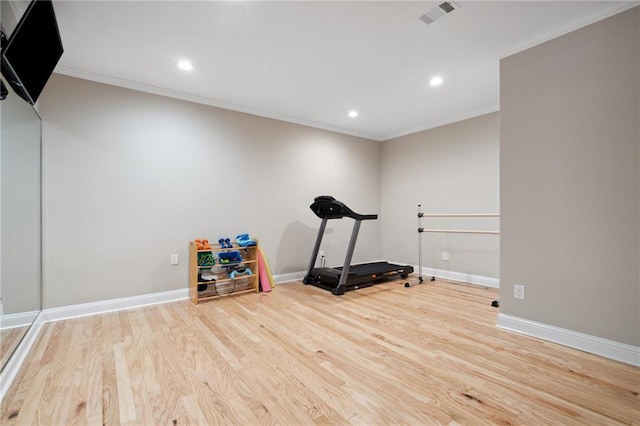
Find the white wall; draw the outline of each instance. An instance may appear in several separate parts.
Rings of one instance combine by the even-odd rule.
[[[501,313],[636,346],[640,345],[640,237],[640,158],[640,6],[505,59],[501,61],[501,193],[502,215],[501,264]],[[526,300],[513,300],[513,287],[516,283],[526,285]]]
[[[493,113],[383,142],[381,157],[381,249],[384,257],[399,262],[418,265],[417,205],[421,204],[423,213],[499,213],[499,113]],[[446,271],[492,278],[499,278],[499,239],[497,235],[443,234],[422,233],[422,266]],[[499,230],[499,220],[493,218],[471,219],[466,218],[432,219],[423,218],[422,226],[426,228],[453,229]],[[449,252],[450,261],[441,260],[441,251]]]
[[[41,170],[40,120],[33,107],[19,97],[10,89],[6,99],[2,101],[1,120],[1,151],[0,172],[1,228],[0,237],[1,259],[0,284],[4,314],[12,314],[40,310],[41,303],[40,298],[41,253],[40,236],[40,192]]]
[[[43,123],[44,164],[44,308],[185,288],[187,284],[187,241],[206,237],[211,241],[245,232],[259,238],[275,274],[305,271],[320,220],[308,208],[316,195],[332,195],[357,211],[376,213],[379,206],[379,143],[355,137],[67,77],[54,74],[40,100]],[[324,243],[328,264],[340,264],[349,238],[352,222],[331,220]],[[362,225],[354,261],[380,259],[378,221]],[[170,253],[179,253],[181,265],[169,266]]]

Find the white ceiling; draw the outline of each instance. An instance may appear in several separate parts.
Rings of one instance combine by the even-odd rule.
[[[81,1],[55,0],[54,4],[65,51],[55,72],[97,81],[374,139],[383,140],[490,112],[499,110],[499,59],[633,6],[639,2],[587,1],[501,1],[497,2],[459,1],[460,8],[429,25],[418,18],[443,2],[419,1],[317,1],[231,1],[227,2],[205,1]],[[186,73],[175,66],[182,58],[191,60],[195,70]],[[441,75],[445,82],[437,89],[428,85],[432,75]],[[346,115],[352,108],[360,113],[354,120]]]

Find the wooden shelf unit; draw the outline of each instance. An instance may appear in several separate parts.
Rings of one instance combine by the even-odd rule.
[[[198,250],[195,241],[189,241],[189,291],[190,299],[195,305],[202,301],[249,293],[259,292],[258,263],[258,246],[243,247],[233,244],[231,248],[223,248],[218,244],[210,244],[212,250]],[[222,264],[219,257],[220,253],[237,251],[241,254],[242,260],[231,264]],[[212,253],[214,260],[214,265],[199,265],[198,258],[199,253]],[[229,275],[234,267],[245,267],[251,271],[251,275],[242,274],[232,279]],[[201,274],[205,270],[216,276],[215,282],[201,279]]]

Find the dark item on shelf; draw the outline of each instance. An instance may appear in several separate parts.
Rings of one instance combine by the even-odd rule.
[[[232,248],[232,245],[229,238],[220,238],[218,241],[220,245],[221,248]]]
[[[218,258],[220,265],[225,266],[232,266],[242,262],[242,257],[239,251],[236,250],[232,251],[222,252],[218,253]]]
[[[201,266],[213,266],[215,263],[215,259],[212,252],[200,252],[197,254],[198,260],[198,265]]]
[[[209,284],[215,284],[217,280],[217,276],[210,270],[203,270],[198,273],[198,285],[197,287],[199,292],[207,290]]]

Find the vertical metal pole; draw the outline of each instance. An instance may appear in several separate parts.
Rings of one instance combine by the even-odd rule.
[[[321,223],[312,254],[308,268],[307,273],[302,281],[306,284],[310,284],[310,280],[309,282],[311,272],[315,266],[319,249],[321,245],[327,222],[328,218],[323,218]]]
[[[418,221],[418,226],[417,230],[418,234],[418,282],[414,284],[423,284],[422,269],[422,234],[424,229],[421,225],[423,214],[421,210],[421,206],[419,203],[418,207],[418,211],[417,215]],[[410,282],[405,283],[405,287],[411,287],[412,285]]]
[[[423,215],[421,210],[421,206],[419,203],[418,208],[418,251],[418,269],[419,267],[418,275],[418,279],[419,283],[423,283],[422,270],[422,235],[423,229],[421,223]]]
[[[337,295],[345,294],[346,289],[346,283],[348,276],[351,262],[357,239],[361,222],[361,220],[355,220],[355,221],[345,258],[338,285],[334,290],[333,293]]]

